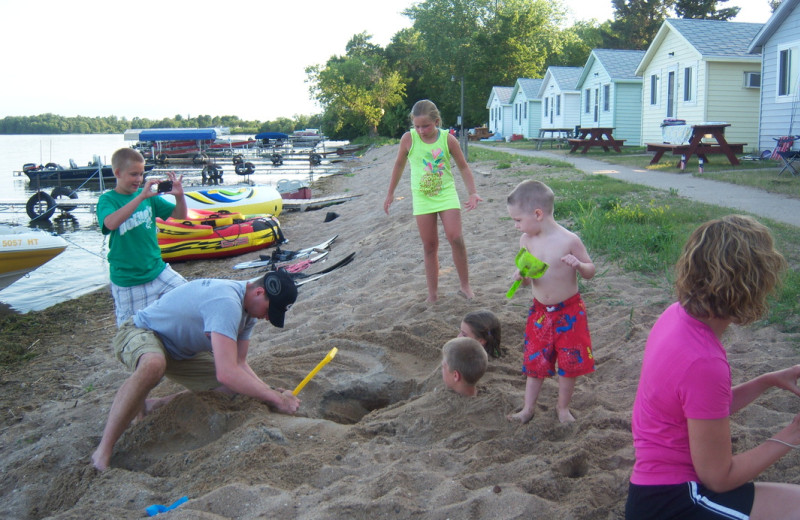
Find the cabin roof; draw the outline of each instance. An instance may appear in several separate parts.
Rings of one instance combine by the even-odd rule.
[[[752,53],[761,53],[763,45],[766,43],[800,3],[800,0],[783,0],[779,7],[775,10],[770,18],[762,27],[750,43],[747,50]]]
[[[531,78],[518,78],[517,84],[514,88],[515,92],[518,88],[521,89],[525,95],[529,100],[534,99],[539,99],[539,91],[544,80],[540,78],[533,79]]]

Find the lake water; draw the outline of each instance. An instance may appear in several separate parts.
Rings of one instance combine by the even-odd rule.
[[[70,213],[71,217],[60,218],[56,212],[50,222],[38,223],[38,227],[57,233],[70,244],[63,253],[0,292],[0,303],[19,313],[42,309],[95,290],[108,284],[107,239],[100,232],[95,214],[84,208],[78,208]],[[26,202],[37,190],[26,176],[17,174],[26,163],[44,164],[52,162],[67,166],[71,158],[79,165],[87,165],[96,154],[108,165],[115,149],[133,144],[120,134],[106,135],[0,135],[0,200]],[[335,165],[322,164],[313,168],[304,162],[286,161],[283,166],[259,165],[250,180],[257,184],[275,184],[282,179],[311,180],[337,171]],[[17,209],[0,211],[0,223],[29,226],[30,220],[23,206]],[[230,159],[218,159],[224,170],[223,181],[227,186],[239,183],[245,179],[234,174]],[[81,200],[98,198],[101,192],[97,182],[91,182],[77,192]],[[185,177],[184,184],[199,184],[201,179],[196,169]],[[328,142],[326,150],[332,150],[344,143]],[[41,186],[42,190],[50,193],[54,186]],[[231,136],[233,140],[249,136]],[[72,183],[72,189],[78,188],[78,183]],[[113,188],[113,181],[106,188]]]

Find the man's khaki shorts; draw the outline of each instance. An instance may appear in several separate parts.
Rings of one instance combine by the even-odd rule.
[[[112,346],[117,359],[121,362],[133,373],[141,356],[147,353],[156,353],[165,357],[167,364],[165,374],[168,378],[192,391],[204,391],[211,390],[223,386],[217,381],[213,356],[212,352],[202,352],[187,360],[175,360],[170,357],[158,335],[151,330],[137,328],[133,322],[133,318],[129,318],[122,325],[112,341]]]

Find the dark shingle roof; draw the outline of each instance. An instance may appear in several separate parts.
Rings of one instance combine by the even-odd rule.
[[[699,19],[669,19],[665,20],[705,57],[725,57],[736,58],[740,57],[753,58],[752,54],[747,51],[751,42],[763,25],[759,23],[747,23]]]
[[[543,82],[543,79],[520,78],[517,80],[521,89],[525,94],[528,99],[538,99],[538,94],[541,86]]]
[[[611,80],[641,80],[641,77],[636,75],[635,72],[646,51],[638,50],[593,49],[593,52],[600,64],[608,73]]]
[[[512,91],[513,93],[513,87],[495,86],[493,89],[497,95],[499,101],[503,104],[507,104],[510,102]]]
[[[564,91],[576,90],[578,81],[583,71],[583,67],[566,67],[552,66],[547,69],[551,74],[561,90]]]

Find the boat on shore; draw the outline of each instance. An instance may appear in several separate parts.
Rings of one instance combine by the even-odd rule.
[[[283,206],[283,198],[276,188],[272,186],[260,185],[259,186],[206,188],[197,190],[189,189],[184,191],[187,208],[192,209],[216,211],[223,210],[241,213],[246,215],[267,214],[277,216],[281,213]],[[175,199],[173,195],[164,194],[160,195],[174,204]]]
[[[215,212],[204,210],[189,210],[186,219],[157,219],[157,236],[162,258],[170,262],[229,257],[262,249],[283,243],[285,239],[281,230],[279,221],[272,215],[266,214],[248,216],[238,213],[223,211]]]
[[[51,260],[63,252],[67,246],[67,242],[59,236],[47,233],[41,230],[17,226],[0,225],[0,291],[25,275]]]

